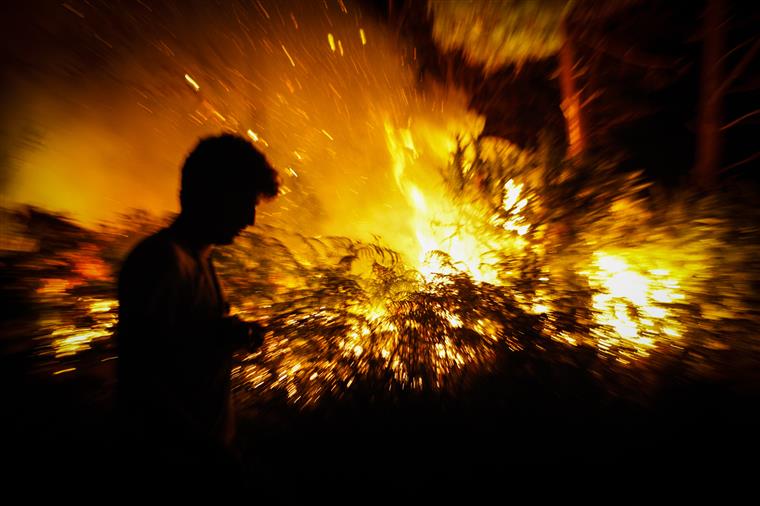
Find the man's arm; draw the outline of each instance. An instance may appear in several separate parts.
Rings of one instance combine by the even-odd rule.
[[[188,321],[183,299],[187,291],[179,271],[178,259],[170,244],[155,241],[142,244],[129,256],[122,269],[119,280],[120,321],[119,340],[120,367],[123,371],[121,381],[129,381],[137,402],[144,406],[154,416],[171,420],[173,434],[185,440],[206,441],[208,436],[195,417],[186,407],[177,386],[169,383],[166,368],[184,359],[188,352],[193,353],[200,344],[193,339],[180,339],[212,330],[198,327],[200,322]]]

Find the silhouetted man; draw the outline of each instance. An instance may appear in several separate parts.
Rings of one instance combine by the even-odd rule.
[[[234,422],[231,404],[230,379],[233,352],[242,347],[257,347],[262,343],[261,327],[231,316],[210,257],[213,246],[230,244],[244,228],[254,223],[256,205],[262,198],[273,198],[278,192],[277,174],[265,157],[243,138],[228,134],[201,140],[183,164],[180,196],[181,212],[172,224],[139,243],[124,261],[119,280],[119,327],[117,337],[119,360],[119,402],[131,459],[124,472],[131,478],[201,486],[229,478],[239,471],[230,445],[234,434]]]

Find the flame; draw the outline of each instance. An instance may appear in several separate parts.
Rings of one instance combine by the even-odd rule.
[[[76,304],[81,305],[92,320],[90,327],[80,327],[69,324],[65,324],[61,321],[51,322],[55,328],[50,335],[52,339],[50,345],[53,355],[58,359],[76,355],[91,348],[94,342],[110,338],[116,325],[118,302],[113,299],[88,298],[77,299]]]
[[[462,130],[447,130],[423,123],[414,131],[410,128],[395,128],[386,120],[385,125],[386,141],[391,158],[393,175],[397,185],[412,209],[410,223],[417,242],[416,251],[410,255],[417,268],[426,280],[430,281],[438,274],[466,273],[479,282],[503,284],[494,253],[522,249],[526,243],[509,234],[504,234],[494,227],[484,228],[483,217],[490,213],[480,202],[456,202],[440,176],[440,172],[450,161],[458,147],[457,138],[466,135]],[[516,185],[511,179],[505,184],[503,208],[509,218],[492,221],[508,232],[514,232],[519,236],[525,235],[530,227],[521,213],[528,202],[527,198],[520,198],[523,185]],[[416,139],[423,139],[424,148],[418,148]],[[431,158],[439,167],[426,167]]]
[[[589,275],[590,285],[598,291],[593,298],[593,308],[596,312],[596,321],[599,325],[613,329],[612,333],[600,333],[601,346],[607,346],[627,342],[635,346],[641,354],[646,354],[647,349],[656,346],[658,338],[677,338],[681,336],[681,326],[665,305],[677,301],[682,301],[686,298],[680,290],[679,281],[673,277],[669,269],[655,268],[646,271],[633,267],[626,257],[635,257],[640,265],[652,260],[644,255],[629,251],[612,254],[604,251],[594,253],[593,270]]]
[[[107,208],[175,209],[176,167],[169,170],[167,160],[179,161],[192,141],[222,128],[246,133],[284,171],[283,196],[260,213],[263,222],[315,236],[339,235],[366,242],[369,235],[384,234],[381,240],[406,261],[398,270],[419,272],[392,289],[376,288],[380,276],[354,273],[358,259],[347,268],[333,269],[340,260],[276,253],[288,248],[266,250],[272,262],[298,266],[292,271],[277,273],[247,267],[259,244],[239,255],[246,259],[239,274],[261,276],[272,293],[264,297],[241,282],[237,311],[242,317],[267,321],[283,315],[260,351],[234,373],[248,386],[285,391],[293,402],[314,402],[324,391],[350,387],[356,379],[380,368],[401,385],[422,388],[423,374],[417,364],[433,367],[427,384],[438,388],[467,365],[487,363],[493,347],[514,348],[505,314],[464,307],[465,297],[447,289],[447,274],[473,289],[468,295],[506,295],[556,341],[572,346],[591,344],[600,351],[628,361],[631,347],[639,358],[688,339],[690,327],[679,319],[678,304],[697,299],[690,273],[667,258],[687,258],[688,250],[657,251],[648,246],[618,247],[621,239],[596,228],[574,246],[582,250],[580,267],[545,258],[541,235],[548,226],[535,211],[550,191],[504,162],[486,200],[478,197],[480,154],[461,147],[480,137],[485,120],[466,110],[467,98],[420,84],[410,65],[414,47],[401,51],[395,40],[360,16],[330,18],[320,2],[304,5],[298,19],[272,16],[258,0],[256,9],[233,16],[212,15],[202,21],[205,35],[225,58],[197,46],[197,26],[177,26],[174,51],[150,29],[135,47],[135,64],[118,65],[85,86],[63,87],[70,99],[47,98],[47,88],[67,83],[48,81],[10,119],[34,118],[46,134],[39,147],[19,157],[21,178],[12,185],[12,201],[44,203],[47,208],[63,208],[92,223],[102,219]],[[71,277],[45,271],[33,294],[50,309],[39,322],[50,342],[43,353],[63,359],[87,350],[111,334],[115,320],[116,300],[72,295],[72,289],[87,283],[103,287],[113,273],[99,257],[109,249],[62,255]],[[569,278],[578,276],[588,284],[593,326],[584,319],[582,332],[554,326],[562,307],[561,292],[574,293]],[[518,261],[530,255],[539,262],[530,291],[522,291],[504,259]],[[300,314],[278,311],[269,297],[292,304],[296,296],[314,299],[321,289],[331,297]],[[703,305],[705,318],[735,317],[742,309]],[[639,217],[619,202],[605,216],[635,221]],[[326,282],[336,269],[349,281],[335,290]],[[453,184],[447,170],[456,165],[465,184]],[[257,26],[257,39],[236,31],[238,26]],[[36,240],[13,245],[21,251],[34,251]],[[114,71],[129,86],[111,87]],[[110,135],[115,115],[124,120],[117,132]],[[146,176],[156,187],[146,192]],[[346,258],[360,258],[350,247]],[[365,28],[373,34],[368,46]],[[82,145],[81,139],[99,139]]]
[[[520,236],[524,236],[530,228],[530,225],[525,222],[525,218],[520,214],[528,202],[527,198],[520,199],[521,192],[523,188],[523,184],[515,185],[510,178],[504,186],[504,194],[503,209],[509,214],[509,218],[504,222],[503,226],[505,230],[516,232]]]

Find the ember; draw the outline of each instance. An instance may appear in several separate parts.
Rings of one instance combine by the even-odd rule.
[[[24,91],[31,99],[13,109],[16,119],[34,117],[45,142],[25,139],[9,201],[69,212],[85,226],[30,206],[4,210],[9,226],[3,233],[3,249],[33,310],[21,328],[52,374],[78,370],[78,357],[94,350],[108,354],[117,311],[112,285],[121,257],[138,238],[162,225],[175,207],[176,164],[191,140],[210,132],[227,129],[247,136],[283,170],[283,195],[260,214],[261,225],[215,255],[236,313],[268,325],[264,348],[241,358],[234,372],[240,396],[258,403],[279,395],[298,405],[314,405],[327,395],[339,397],[359,383],[381,392],[457,390],[492,369],[501,354],[530,350],[558,363],[590,351],[598,368],[608,372],[665,368],[688,353],[697,374],[713,374],[721,367],[715,350],[759,350],[746,328],[757,323],[758,252],[756,210],[734,208],[726,197],[683,190],[663,205],[649,178],[599,157],[574,155],[588,143],[572,97],[563,97],[562,112],[568,124],[569,152],[556,156],[556,140],[523,146],[486,133],[487,117],[469,107],[472,96],[450,83],[436,84],[417,75],[417,47],[403,43],[350,4],[266,2],[244,9],[234,1],[226,14],[167,28],[156,13],[134,12],[150,28],[139,41],[113,26],[95,51],[110,63],[91,83],[120,80],[105,91],[81,91],[56,74]],[[540,34],[523,33],[483,58],[493,40],[457,21],[449,31],[450,16],[468,16],[444,2],[431,2],[432,36],[445,51],[460,48],[468,59],[483,64],[486,74],[506,64],[521,64],[567,50],[561,39],[567,7],[551,9],[541,17]],[[65,26],[74,22],[93,27],[113,12],[83,6],[81,11],[61,8]],[[116,60],[112,54],[120,46],[146,58]],[[48,97],[48,88],[75,97],[64,102]],[[149,208],[151,213],[121,215],[130,208]],[[102,183],[102,167],[108,167],[114,180]],[[111,134],[114,115],[121,117],[119,132]],[[721,331],[726,325],[736,329],[730,337]]]

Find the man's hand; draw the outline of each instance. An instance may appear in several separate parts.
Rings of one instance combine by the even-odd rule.
[[[263,342],[265,331],[264,327],[255,322],[250,322],[242,320],[237,316],[228,316],[223,319],[222,330],[222,338],[235,349],[244,348],[250,351],[254,351],[260,347]]]
[[[248,327],[248,337],[247,348],[251,351],[256,351],[263,343],[266,330],[262,325],[256,322],[245,322]]]

